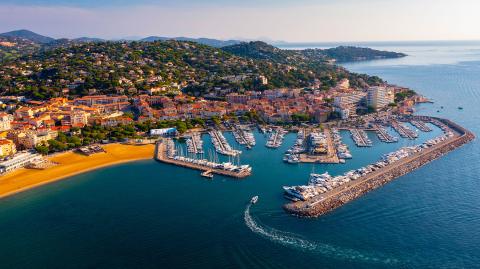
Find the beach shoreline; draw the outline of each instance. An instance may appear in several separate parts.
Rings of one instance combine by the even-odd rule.
[[[23,168],[0,177],[0,199],[6,198],[25,191],[70,178],[75,176],[111,166],[143,160],[153,160],[154,145],[134,145],[110,144],[103,146],[107,153],[99,153],[89,156],[82,155],[71,151],[54,155],[46,158],[51,161],[58,163],[58,165],[42,170],[31,169]]]

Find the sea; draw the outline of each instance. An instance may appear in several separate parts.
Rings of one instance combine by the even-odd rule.
[[[422,133],[416,141],[402,139],[396,144],[381,143],[373,133],[368,133],[374,144],[372,148],[357,148],[348,133],[342,133],[343,139],[350,147],[354,158],[338,165],[287,164],[282,161],[283,154],[294,142],[296,134],[288,134],[280,149],[265,148],[266,136],[255,131],[257,145],[250,151],[235,144],[231,133],[224,134],[232,144],[243,151],[240,161],[253,167],[253,175],[241,181],[216,175],[212,180],[201,177],[199,172],[147,160],[104,168],[31,190],[0,200],[0,268],[279,268],[480,268],[480,144],[477,140],[375,190],[319,218],[299,218],[285,213],[281,207],[285,202],[281,186],[306,184],[311,171],[337,175],[379,160],[382,155],[404,146],[418,144],[441,133],[437,127],[431,133]],[[409,87],[432,99],[435,103],[420,105],[415,113],[449,118],[480,135],[480,43],[445,42],[401,43],[390,42],[360,45],[409,54],[405,58],[341,64],[353,72],[376,75],[391,83]],[[294,48],[327,47],[332,44],[305,44]],[[213,151],[208,136],[204,136],[206,153]],[[259,196],[258,204],[250,205],[249,201],[255,195]]]

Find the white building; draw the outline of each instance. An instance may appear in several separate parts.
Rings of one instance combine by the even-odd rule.
[[[356,92],[340,94],[340,95],[334,97],[334,106],[338,107],[351,106],[357,106],[364,101],[367,95],[365,92],[357,91]]]
[[[177,133],[177,129],[175,128],[164,128],[162,129],[151,129],[150,132],[150,136],[160,136],[164,137],[171,136],[175,136]]]
[[[394,102],[394,97],[395,97],[393,88],[389,87],[377,86],[373,87],[370,87],[367,92],[367,105],[371,107],[376,110],[383,108]]]
[[[4,161],[0,161],[0,174],[6,173],[26,166],[32,163],[43,161],[43,159],[41,155],[35,153],[27,152],[21,152],[16,154],[12,157]]]

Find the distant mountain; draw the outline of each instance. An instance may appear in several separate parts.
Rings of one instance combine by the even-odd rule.
[[[140,41],[150,42],[157,41],[163,41],[170,40],[183,41],[196,42],[201,44],[219,48],[222,47],[228,46],[241,43],[241,41],[237,40],[225,40],[227,41],[222,40],[206,38],[200,38],[178,37],[166,37],[154,36],[150,36],[139,40]]]
[[[76,38],[72,40],[75,42],[83,43],[88,42],[104,42],[107,40],[99,38],[85,37],[79,37],[81,38]]]
[[[350,46],[339,46],[339,47],[322,50],[327,57],[334,59],[339,62],[345,62],[358,61],[379,59],[398,58],[407,56],[406,54],[402,53],[386,51],[375,50],[370,48],[366,48]]]
[[[7,37],[22,38],[27,39],[36,43],[43,44],[49,43],[55,40],[54,38],[49,37],[38,34],[31,31],[22,29],[23,30],[20,30],[12,31],[0,34],[0,36]]]

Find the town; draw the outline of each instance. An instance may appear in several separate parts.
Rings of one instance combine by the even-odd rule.
[[[38,155],[80,148],[97,143],[125,142],[131,140],[147,139],[162,136],[182,135],[191,128],[225,128],[225,123],[236,121],[265,125],[282,126],[304,124],[320,124],[334,120],[348,121],[357,117],[358,113],[366,114],[378,111],[395,111],[399,113],[411,113],[415,103],[426,101],[423,97],[410,93],[409,98],[397,99],[412,91],[408,89],[388,85],[371,87],[366,89],[355,89],[349,86],[349,80],[345,79],[327,91],[307,89],[280,89],[227,94],[224,101],[190,96],[181,92],[173,96],[152,94],[142,94],[132,97],[121,95],[90,95],[72,99],[62,98],[52,98],[46,101],[33,101],[22,97],[6,96],[0,97],[4,111],[0,114],[1,148],[1,155],[4,161],[0,163],[3,173],[26,166],[43,159]],[[281,142],[282,131],[275,129],[272,135],[272,147]],[[218,142],[221,154],[236,155],[237,151]],[[221,132],[213,131],[215,141],[222,141]],[[308,161],[308,156],[301,159]]]

